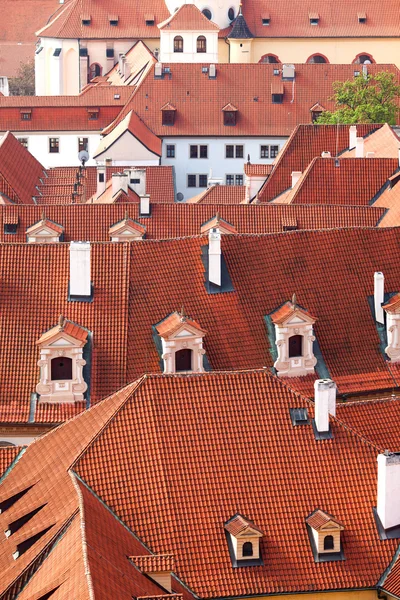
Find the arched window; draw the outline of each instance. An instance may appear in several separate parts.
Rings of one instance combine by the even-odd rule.
[[[102,66],[97,63],[93,63],[90,67],[90,80],[94,79],[96,77],[101,76],[102,72]]]
[[[321,54],[314,54],[307,59],[307,63],[312,64],[322,64],[327,63],[329,62],[327,58]]]
[[[207,44],[205,36],[199,36],[197,39],[197,53],[206,53],[207,49]]]
[[[179,350],[175,354],[175,368],[176,372],[188,371],[192,371],[192,350],[187,348]]]
[[[176,36],[174,39],[174,53],[182,53],[183,51],[183,38],[180,36]]]
[[[253,546],[252,542],[245,542],[243,545],[242,552],[242,556],[245,557],[249,557],[253,556]]]
[[[324,539],[324,550],[333,550],[334,548],[334,539],[332,535],[326,535]]]
[[[371,64],[375,63],[375,61],[372,56],[372,55],[366,53],[362,53],[358,55],[357,55],[352,63],[357,64]]]
[[[299,335],[295,335],[290,337],[288,341],[289,345],[289,358],[294,357],[298,357],[302,356],[302,350],[303,336]]]
[[[277,64],[281,62],[277,56],[272,54],[265,54],[267,55],[263,55],[259,61],[259,63]]]
[[[228,17],[229,21],[233,21],[235,17],[235,13],[234,8],[230,7],[232,8],[229,8],[228,13]]]
[[[51,378],[54,382],[54,380],[72,380],[72,359],[67,357],[56,357],[51,360]]]
[[[209,20],[213,19],[212,18],[212,14],[210,10],[206,8],[202,10],[202,12],[205,17]]]

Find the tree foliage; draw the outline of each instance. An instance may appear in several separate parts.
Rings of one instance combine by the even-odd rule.
[[[35,77],[34,62],[33,60],[26,63],[20,63],[20,67],[17,76],[9,79],[9,87],[10,95],[15,96],[23,95],[30,96],[35,94]]]
[[[400,86],[397,82],[394,74],[384,71],[373,75],[366,75],[361,74],[353,80],[342,82],[334,82],[333,87],[335,93],[332,98],[335,102],[337,108],[334,112],[324,111],[318,119],[316,123],[329,124],[386,123],[392,125],[396,124],[399,108],[397,100],[400,96]]]

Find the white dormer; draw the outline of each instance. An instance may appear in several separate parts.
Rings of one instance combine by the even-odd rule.
[[[227,521],[224,526],[229,537],[230,547],[232,549],[235,561],[252,562],[260,560],[261,556],[260,551],[260,540],[263,536],[263,532],[250,520],[237,513],[236,515]],[[241,566],[239,564],[235,566]]]
[[[87,389],[87,385],[83,378],[83,368],[86,362],[83,358],[83,348],[87,341],[88,331],[61,316],[58,325],[45,332],[37,342],[40,352],[40,359],[38,363],[40,370],[40,381],[35,388],[40,397],[40,402],[75,402],[84,400],[84,393]]]
[[[134,241],[141,240],[145,237],[146,227],[132,219],[126,214],[124,219],[116,223],[109,229],[109,233],[112,242]]]
[[[274,366],[277,371],[278,376],[294,377],[303,376],[314,372],[314,368],[317,362],[313,352],[313,343],[315,340],[313,328],[316,318],[302,308],[297,305],[295,296],[293,296],[292,302],[287,302],[270,316],[275,328],[276,344],[278,356]]]
[[[205,351],[203,348],[203,339],[206,333],[196,322],[190,319],[182,313],[174,312],[156,326],[156,330],[161,338],[162,342],[162,357],[164,364],[164,373],[197,372],[204,372],[203,357]]]
[[[129,558],[141,572],[145,574],[169,592],[172,593],[172,573],[174,570],[174,555],[144,555],[142,556],[133,556]]]
[[[30,227],[26,230],[27,242],[30,243],[55,243],[59,242],[64,230],[62,226],[46,218],[43,213],[41,220],[37,222]]]
[[[400,362],[400,293],[398,293],[392,297],[387,304],[382,307],[386,314],[387,340],[388,344],[385,351],[391,360],[391,362]]]
[[[340,553],[342,549],[341,538],[341,533],[344,529],[343,525],[333,517],[327,513],[317,508],[306,520],[306,522],[310,529],[315,547],[315,552],[319,555],[332,554],[336,554]]]

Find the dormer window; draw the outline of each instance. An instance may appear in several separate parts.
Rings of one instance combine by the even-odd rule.
[[[176,107],[170,103],[166,103],[161,109],[162,113],[162,125],[169,126],[173,126],[175,121],[176,109]]]
[[[109,229],[109,233],[112,242],[134,241],[141,240],[145,237],[146,227],[132,219],[126,214],[124,219],[116,223]]]
[[[359,12],[358,15],[358,22],[361,24],[365,24],[367,21],[367,16],[365,12]]]
[[[230,223],[219,217],[221,216],[217,212],[216,216],[201,225],[200,232],[201,235],[207,234],[214,229],[218,227],[220,234],[237,234],[238,232],[236,228]]]
[[[140,571],[155,581],[170,592],[172,591],[172,582],[171,577],[174,570],[174,555],[145,555],[143,556],[132,556],[130,559]]]
[[[199,324],[189,318],[181,310],[181,313],[175,312],[171,314],[165,319],[154,327],[162,341],[162,358],[164,365],[164,373],[189,372],[204,372],[203,359],[205,352],[203,348],[203,339],[206,334],[201,328]]]
[[[99,116],[100,109],[98,108],[88,108],[87,111],[89,116],[89,120],[97,120]]]
[[[82,25],[87,26],[89,26],[91,23],[91,16],[89,15],[82,15],[81,19]]]
[[[320,18],[318,13],[310,13],[309,16],[309,20],[311,25],[318,25],[319,23]]]
[[[4,234],[16,234],[17,232],[18,225],[19,219],[17,214],[6,214],[3,218],[3,228]]]
[[[387,340],[387,348],[386,346],[385,351],[392,363],[400,362],[400,293],[397,293],[391,298],[387,304],[382,307],[386,314]]]
[[[321,104],[317,103],[310,108],[311,115],[311,119],[312,123],[314,123],[318,120],[321,115],[325,110],[325,109]]]
[[[110,15],[109,18],[109,22],[111,26],[117,26],[119,21],[119,19],[118,15]]]
[[[21,109],[20,110],[21,120],[28,121],[26,120],[31,120],[32,113],[32,109],[28,108],[23,108]]]
[[[262,23],[263,26],[269,26],[270,24],[270,15],[269,13],[265,13],[261,15]]]
[[[146,14],[145,17],[145,22],[146,26],[154,26],[155,24],[155,16],[152,14]]]
[[[61,316],[58,325],[45,332],[37,342],[40,350],[40,359],[38,363],[40,370],[40,381],[35,388],[40,397],[39,402],[56,402],[65,403],[83,401],[87,385],[83,377],[83,368],[86,362],[83,358],[83,348],[87,342],[89,332],[85,329]]]
[[[278,356],[274,364],[278,376],[293,377],[306,375],[310,373],[314,373],[314,368],[317,362],[313,350],[313,343],[315,339],[313,331],[313,325],[317,319],[304,309],[297,305],[295,296],[293,296],[292,302],[287,302],[277,310],[270,315],[271,320],[275,327],[275,332],[276,344]]]
[[[341,533],[344,529],[343,525],[331,515],[317,508],[306,520],[306,524],[313,553],[315,562],[322,562],[344,560],[344,554],[342,548]]]
[[[46,218],[44,214],[42,214],[42,218],[26,230],[27,242],[30,243],[56,243],[63,240],[62,239],[64,227]]]
[[[263,565],[260,550],[260,540],[263,536],[263,532],[252,521],[238,513],[227,521],[224,526],[228,543],[228,547],[233,566],[235,567]]]
[[[229,103],[222,108],[223,114],[223,122],[224,126],[236,126],[237,118],[237,114],[238,110],[236,106],[235,106],[230,103]]]

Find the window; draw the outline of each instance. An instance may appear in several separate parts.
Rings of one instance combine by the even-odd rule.
[[[236,124],[236,111],[224,111],[224,125],[227,126],[235,126]]]
[[[97,63],[93,63],[90,67],[90,80],[94,79],[96,77],[101,76],[102,70],[102,66]]]
[[[67,357],[56,357],[51,360],[51,377],[52,381],[59,380],[72,380],[72,359]]]
[[[91,21],[91,17],[89,16],[85,17],[82,17],[82,24],[86,26],[90,25]]]
[[[278,93],[273,93],[272,96],[272,103],[276,104],[280,104],[283,103],[283,94]]]
[[[269,26],[270,24],[270,17],[265,17],[263,18],[262,19],[262,25],[265,26]]]
[[[21,111],[21,120],[31,120],[31,112],[30,110],[28,111]]]
[[[226,177],[226,185],[232,186],[236,185],[237,186],[242,186],[243,184],[243,175],[241,174],[227,174]]]
[[[307,63],[312,64],[323,64],[328,63],[327,58],[320,54],[316,54],[311,56],[307,59]]]
[[[141,179],[139,178],[130,178],[130,184],[133,185],[137,185],[141,183]]]
[[[190,158],[208,158],[208,146],[206,145],[190,145],[189,148],[189,154]]]
[[[183,38],[180,36],[176,36],[174,39],[174,53],[182,53],[183,51]]]
[[[28,138],[17,138],[20,143],[23,147],[28,148]]]
[[[262,56],[259,62],[262,63],[273,64],[277,64],[281,62],[277,56],[272,54],[268,54],[263,56]]]
[[[109,21],[111,26],[117,26],[118,24],[119,19],[118,16],[114,16],[116,17],[110,17],[110,21]]]
[[[152,18],[146,18],[145,22],[146,26],[154,26],[155,22],[155,21],[154,17],[150,17]]]
[[[253,546],[252,542],[246,542],[243,544],[242,551],[242,556],[245,557],[249,557],[253,556]]]
[[[310,18],[310,24],[315,26],[319,24],[319,15],[313,14],[315,15],[310,15],[309,20]]]
[[[200,174],[199,177],[199,188],[207,188],[208,178],[209,177],[205,174]]]
[[[279,146],[277,145],[271,145],[270,148],[270,158],[274,158],[278,155],[279,151]]]
[[[289,358],[299,357],[302,356],[302,346],[303,336],[299,335],[294,335],[289,338]]]
[[[193,187],[205,188],[207,187],[208,179],[208,175],[206,174],[198,174],[200,175],[192,174],[188,174],[187,179],[187,187]]]
[[[84,151],[88,151],[88,146],[89,146],[88,142],[88,138],[84,137],[78,137],[78,152]]]
[[[192,369],[192,350],[187,348],[179,350],[175,353],[175,368],[176,372],[191,371]]]
[[[15,223],[7,223],[5,224],[4,225],[4,234],[16,234],[17,232],[17,224]]]
[[[279,146],[277,145],[270,145],[272,146],[266,145],[261,145],[260,148],[260,158],[263,159],[274,158],[278,155],[279,151]]]
[[[84,47],[81,47],[79,50],[79,56],[84,57],[88,57],[88,49]]]
[[[353,62],[355,64],[372,64],[375,62],[371,54],[364,53],[356,56]]]
[[[105,179],[105,174],[103,173],[99,173],[98,178],[99,183],[104,183]]]
[[[49,153],[59,153],[59,138],[49,138]]]
[[[366,13],[358,13],[358,22],[361,24],[365,24],[367,21],[367,17]]]
[[[239,175],[235,175],[235,185],[238,186],[243,186],[243,175],[241,174],[237,174]]]
[[[191,175],[190,173],[187,177],[187,186],[188,188],[192,187],[196,187],[196,175]]]
[[[229,8],[228,13],[228,17],[229,21],[233,21],[235,17],[235,13],[234,8],[230,7],[232,8]]]
[[[169,158],[175,158],[175,145],[167,145],[166,148],[166,157]]]
[[[107,48],[106,51],[106,57],[109,58],[114,58],[114,49],[112,48]]]
[[[200,158],[208,158],[208,146],[206,145],[200,145],[199,148],[199,154]]]
[[[334,539],[332,535],[326,535],[324,539],[324,550],[333,550],[334,548]]]
[[[206,53],[207,51],[207,44],[205,36],[199,36],[197,39],[197,53]]]
[[[190,145],[190,158],[198,158],[198,146],[196,145]]]
[[[208,9],[203,9],[203,11],[202,12],[205,17],[209,20],[213,19],[212,18],[212,14],[210,10]]]
[[[244,154],[244,146],[242,145],[226,145],[225,150],[225,154],[226,158],[243,158]]]
[[[265,145],[261,145],[260,148],[260,158],[264,159],[268,159],[269,157],[269,146]]]

